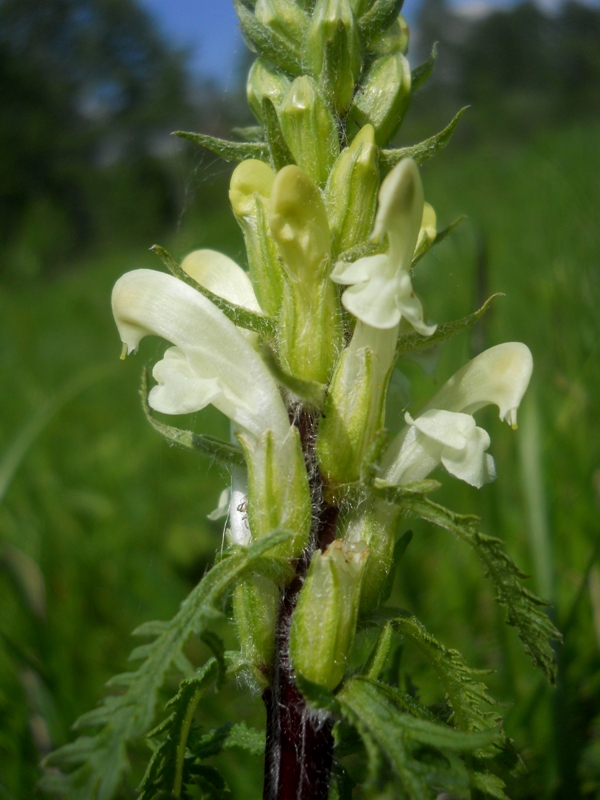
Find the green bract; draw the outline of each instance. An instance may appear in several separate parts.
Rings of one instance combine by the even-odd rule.
[[[228,797],[223,780],[203,759],[231,745],[261,752],[261,734],[239,725],[200,734],[192,725],[204,692],[243,675],[262,691],[267,714],[265,798],[328,798],[333,759],[344,798],[352,780],[341,761],[350,741],[368,776],[363,795],[421,800],[437,795],[506,798],[499,770],[510,748],[485,688],[456,651],[447,650],[406,610],[386,608],[397,562],[404,554],[412,534],[396,535],[405,515],[414,514],[452,533],[473,548],[534,663],[553,681],[556,667],[548,639],[560,637],[500,542],[479,532],[476,518],[461,516],[430,501],[426,495],[441,484],[427,477],[438,467],[477,488],[496,476],[489,435],[473,418],[478,409],[493,403],[512,428],[531,374],[532,355],[522,343],[502,343],[481,353],[449,379],[422,409],[386,408],[407,423],[391,441],[383,429],[390,378],[398,360],[439,343],[473,325],[490,304],[459,321],[430,322],[413,287],[413,268],[457,223],[438,233],[435,210],[426,203],[418,165],[447,145],[462,112],[440,133],[400,151],[389,146],[410,104],[413,78],[407,58],[408,30],[397,0],[234,0],[244,37],[257,56],[247,80],[248,103],[262,127],[249,142],[225,142],[203,134],[179,134],[237,164],[228,195],[246,244],[248,272],[223,254],[207,249],[193,251],[179,263],[159,246],[153,247],[171,273],[139,269],[121,276],[113,290],[113,311],[125,353],[135,352],[143,336],[155,335],[171,344],[143,384],[144,409],[151,425],[169,441],[209,456],[230,469],[231,481],[211,518],[225,517],[225,549],[170,623],[153,623],[140,630],[155,640],[133,651],[143,665],[116,680],[124,689],[78,723],[95,731],[52,754],[46,788],[76,800],[108,800],[115,797],[127,768],[127,747],[153,728],[159,692],[176,669],[185,675],[162,723],[152,733],[154,752],[140,790],[140,800],[189,797],[193,785],[205,796]],[[450,706],[427,706],[401,690],[386,665],[396,636],[419,649],[439,677]],[[197,413],[211,404],[231,420],[232,436],[227,443],[173,426],[156,416]],[[229,594],[239,649],[228,653],[212,626]],[[183,648],[195,633],[215,655],[205,666],[189,664]],[[370,650],[354,646],[357,628],[377,631]],[[436,53],[413,74],[415,87],[428,79]]]

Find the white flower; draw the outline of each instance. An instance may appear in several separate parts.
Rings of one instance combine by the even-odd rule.
[[[385,329],[394,328],[404,317],[421,335],[430,336],[437,327],[426,325],[423,320],[423,306],[413,291],[410,275],[412,260],[424,217],[423,188],[416,163],[410,159],[403,159],[389,174],[382,183],[379,195],[379,206],[373,232],[373,238],[380,238],[387,232],[389,247],[388,253],[362,258],[353,263],[338,262],[331,275],[331,279],[338,283],[351,286],[343,293],[342,304],[361,321],[374,328]],[[425,224],[430,227],[429,214]]]
[[[393,483],[404,483],[423,479],[441,462],[451,474],[478,488],[496,477],[493,459],[486,452],[491,441],[486,431],[477,427],[471,415],[484,406],[494,404],[498,407],[500,418],[516,428],[517,410],[530,380],[533,364],[531,353],[525,344],[513,342],[491,347],[469,362],[443,385],[415,419],[406,414],[405,419],[408,424],[391,443],[382,460],[382,478]]]
[[[255,439],[270,428],[278,438],[284,438],[289,431],[290,425],[285,407],[275,383],[260,357],[232,322],[204,296],[175,277],[151,270],[143,269],[127,273],[116,282],[112,297],[113,311],[120,335],[129,353],[136,350],[141,339],[147,335],[160,336],[174,345],[154,367],[153,374],[158,383],[150,392],[149,401],[152,408],[165,414],[182,414],[198,411],[211,403]]]
[[[257,313],[262,313],[248,274],[231,259],[220,252],[208,249],[199,249],[188,254],[181,263],[181,268],[197,282],[215,294],[227,300],[232,303]]]

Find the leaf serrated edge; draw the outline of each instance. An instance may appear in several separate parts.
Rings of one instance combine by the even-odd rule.
[[[424,163],[446,147],[450,140],[462,116],[469,106],[466,106],[460,109],[448,125],[441,131],[437,134],[418,144],[408,147],[393,149],[385,149],[381,150],[379,160],[382,173],[384,174],[395,166],[398,162],[404,158],[413,158],[418,165]]]

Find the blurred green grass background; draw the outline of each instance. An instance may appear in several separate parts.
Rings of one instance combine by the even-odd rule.
[[[455,232],[419,264],[414,282],[433,320],[440,322],[469,314],[494,292],[504,292],[471,334],[462,334],[422,364],[403,363],[390,410],[390,426],[399,425],[407,402],[414,411],[462,363],[484,348],[508,340],[525,341],[533,352],[536,371],[519,417],[519,430],[514,434],[490,412],[479,416],[491,435],[499,480],[478,492],[447,476],[435,499],[459,511],[481,514],[483,531],[501,537],[536,591],[552,602],[549,611],[565,635],[557,689],[548,688],[529,663],[513,630],[506,627],[475,557],[450,536],[420,523],[397,576],[393,601],[411,610],[447,645],[461,649],[471,666],[494,670],[487,678],[493,695],[503,703],[507,727],[523,754],[529,773],[508,790],[511,798],[600,797],[600,365],[600,185],[600,128],[595,120],[586,119],[529,133],[528,138],[469,135],[423,168],[426,196],[436,209],[440,229],[461,214],[468,215]],[[101,699],[107,678],[126,669],[132,630],[146,619],[170,618],[222,545],[222,524],[207,519],[228,479],[218,468],[185,452],[168,447],[144,421],[138,394],[142,368],[155,362],[165,344],[145,339],[138,355],[119,362],[120,345],[110,310],[110,292],[115,279],[129,268],[161,266],[147,248],[154,242],[143,224],[130,238],[121,233],[100,247],[75,249],[68,257],[69,269],[54,269],[51,275],[11,273],[0,287],[1,350],[0,445],[0,798],[33,798],[42,755],[69,739],[71,722]],[[242,239],[226,202],[229,169],[203,158],[195,164],[180,154],[174,161],[187,190],[179,195],[176,223],[157,225],[156,237],[178,257],[199,246],[215,248],[243,260]],[[261,701],[235,687],[202,703],[202,722],[207,726],[242,717],[261,726]],[[220,762],[236,797],[260,797],[260,759],[230,756]],[[407,650],[401,667],[428,703],[443,700],[428,669]],[[227,423],[212,409],[183,420],[183,426],[227,437]],[[129,785],[135,787],[147,752],[141,744]],[[118,216],[144,211],[123,200]],[[429,136],[435,129],[424,116],[415,124]]]

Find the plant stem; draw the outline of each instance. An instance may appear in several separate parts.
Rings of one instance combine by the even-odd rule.
[[[313,512],[313,529],[311,543],[296,563],[296,576],[283,591],[279,608],[276,636],[276,647],[272,685],[262,693],[267,715],[267,734],[263,800],[328,800],[333,751],[332,720],[318,717],[311,712],[296,685],[289,655],[289,636],[292,615],[310,562],[311,555],[316,547],[324,550],[335,538],[338,509],[323,502],[323,482],[315,464],[314,443],[317,420],[306,412],[300,412],[294,421],[299,429],[310,481]]]

